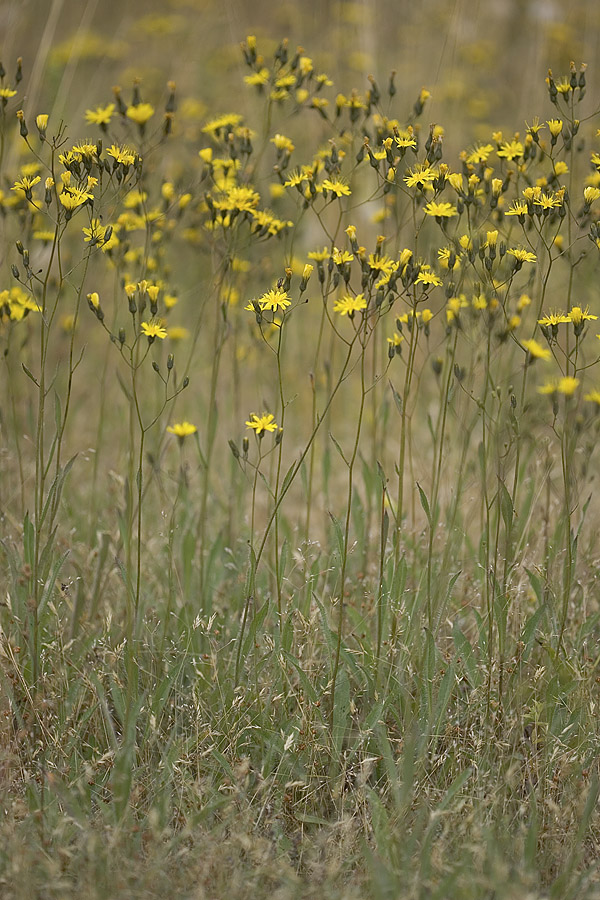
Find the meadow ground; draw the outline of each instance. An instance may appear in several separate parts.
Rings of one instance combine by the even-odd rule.
[[[550,3],[357,2],[250,5],[192,0],[126,4],[29,1],[0,6],[3,35],[0,74],[0,342],[2,353],[0,552],[3,590],[0,605],[0,895],[4,898],[311,898],[561,900],[599,897],[599,636],[597,444],[600,421],[600,97],[597,68],[600,9],[580,0],[566,12]]]

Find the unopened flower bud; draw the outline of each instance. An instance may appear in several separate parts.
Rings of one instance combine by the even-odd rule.
[[[36,118],[36,126],[38,130],[39,136],[41,141],[44,141],[45,139],[49,116],[45,114],[39,114]]]
[[[25,121],[24,114],[23,110],[18,110],[16,114],[20,124],[20,135],[25,139],[28,135],[28,129]]]

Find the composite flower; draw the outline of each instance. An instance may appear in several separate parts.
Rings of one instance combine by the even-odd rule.
[[[521,263],[527,262],[532,263],[536,262],[537,258],[535,254],[522,248],[513,248],[506,251],[515,258],[515,260]]]
[[[249,420],[248,419],[245,423],[248,429],[253,429],[256,435],[260,437],[267,432],[272,432],[276,431],[278,427],[273,414],[265,414],[259,415],[252,413]]]
[[[262,295],[258,300],[262,310],[269,310],[271,311],[284,310],[291,305],[291,300],[287,293],[287,292],[277,289],[273,289]]]
[[[155,320],[145,321],[141,323],[142,333],[152,340],[158,338],[162,340],[167,337],[167,330],[160,321]]]
[[[522,344],[532,359],[550,360],[552,355],[550,350],[546,347],[544,347],[534,339],[522,341]]]
[[[350,196],[351,192],[350,188],[343,182],[339,179],[332,179],[328,178],[322,182],[321,187],[324,191],[329,191],[337,197]]]
[[[579,385],[581,381],[577,378],[572,376],[564,376],[562,377],[545,383],[545,384],[538,388],[538,393],[551,395],[554,394],[559,393],[565,396],[572,396]]]
[[[433,216],[437,218],[449,218],[458,215],[457,208],[449,202],[438,202],[430,201],[425,207],[425,213],[430,216]]]
[[[185,419],[184,421],[168,426],[166,430],[182,440],[186,437],[191,435],[197,432],[197,427]]]
[[[104,107],[98,105],[94,110],[88,109],[85,113],[85,119],[88,124],[96,124],[100,126],[107,126],[110,122],[115,110],[115,104],[111,103]]]
[[[353,316],[355,312],[360,311],[367,308],[367,302],[363,294],[361,293],[355,296],[346,295],[336,300],[333,307],[334,311],[339,313],[343,316],[346,315]]]

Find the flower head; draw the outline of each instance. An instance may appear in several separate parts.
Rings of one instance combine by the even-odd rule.
[[[348,315],[352,318],[356,312],[367,308],[367,302],[363,294],[361,293],[354,297],[350,295],[346,295],[336,300],[333,307],[334,311],[340,313],[341,316]]]
[[[273,414],[264,414],[260,416],[254,413],[250,415],[250,420],[245,422],[248,429],[253,429],[258,437],[262,437],[267,432],[272,432],[276,431],[278,426],[274,420]]]
[[[144,126],[154,114],[155,111],[152,105],[148,103],[139,103],[138,105],[127,107],[126,116],[140,126]]]
[[[538,388],[538,392],[542,394],[552,394],[560,393],[566,396],[572,396],[581,381],[573,376],[565,376],[549,382]]]
[[[109,124],[115,109],[115,104],[111,103],[104,107],[97,106],[95,110],[88,109],[85,113],[85,119],[88,124],[96,124],[102,127]]]
[[[425,207],[425,213],[430,216],[434,216],[438,219],[452,217],[458,215],[457,208],[449,202],[438,202],[430,201]]]
[[[351,192],[350,188],[343,182],[339,179],[335,178],[327,178],[322,183],[320,187],[325,191],[329,191],[337,197],[345,196],[349,196]]]
[[[141,325],[142,332],[148,337],[151,343],[155,338],[164,339],[167,337],[167,331],[161,322],[156,320],[142,322]]]
[[[262,295],[258,300],[262,310],[267,310],[276,311],[280,309],[284,310],[292,304],[287,292],[277,289],[269,291]]]
[[[536,262],[537,258],[535,254],[522,248],[513,248],[506,251],[515,258],[515,261],[521,264],[525,262],[529,262],[531,263]]]
[[[174,424],[173,426],[168,426],[166,430],[170,433],[173,434],[182,440],[187,436],[191,435],[197,432],[197,427],[186,420],[182,421],[184,422]]]
[[[545,348],[534,339],[522,341],[522,345],[527,351],[529,355],[532,359],[537,359],[550,360],[552,355],[551,352],[548,348]]]

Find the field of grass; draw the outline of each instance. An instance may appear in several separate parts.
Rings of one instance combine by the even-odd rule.
[[[597,473],[600,424],[600,93],[595,69],[600,21],[595,4],[577,1],[562,19],[550,4],[496,4],[493,13],[442,0],[412,6],[351,2],[298,5],[243,5],[173,0],[167,5],[51,2],[42,17],[34,4],[5,4],[0,76],[0,527],[0,896],[6,900],[320,898],[327,900],[590,900],[599,896],[600,629]]]

